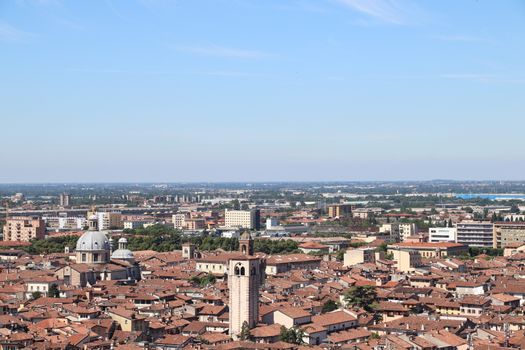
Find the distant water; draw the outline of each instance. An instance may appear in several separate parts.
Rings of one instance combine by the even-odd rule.
[[[465,200],[478,198],[494,200],[514,199],[521,200],[525,200],[525,194],[456,194],[455,196],[458,198],[465,199]]]

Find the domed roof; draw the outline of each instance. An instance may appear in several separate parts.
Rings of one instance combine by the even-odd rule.
[[[127,243],[127,239],[124,237],[123,237],[119,239],[118,242],[119,243]]]
[[[112,253],[111,258],[112,259],[129,260],[134,259],[134,255],[133,254],[130,250],[126,249],[117,249]]]
[[[252,240],[251,235],[249,231],[246,230],[241,234],[239,239],[242,240]]]
[[[109,241],[105,233],[100,231],[87,231],[81,236],[77,242],[76,249],[78,251],[93,251],[110,250],[110,246]]]

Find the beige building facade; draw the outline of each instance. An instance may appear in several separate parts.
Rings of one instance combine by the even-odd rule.
[[[509,245],[513,245],[521,243],[525,243],[525,222],[498,222],[494,223],[493,232],[493,248],[504,248]]]
[[[45,221],[37,217],[11,217],[6,220],[6,223],[3,228],[3,241],[24,241],[28,242],[34,239],[44,239],[46,232]]]
[[[396,269],[402,272],[412,272],[421,265],[421,257],[419,253],[414,250],[393,250],[388,252],[392,254],[393,259],[396,263],[395,265]]]
[[[375,260],[375,248],[359,248],[351,249],[351,248],[346,250],[344,254],[344,261],[343,266],[347,267],[365,263],[373,263]]]
[[[231,228],[237,228],[256,229],[256,214],[255,210],[225,210],[225,226]]]
[[[336,204],[334,205],[329,205],[327,208],[327,213],[329,217],[334,218],[346,217],[352,214],[352,206],[349,204]]]

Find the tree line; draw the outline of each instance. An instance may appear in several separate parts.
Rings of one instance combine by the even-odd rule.
[[[159,252],[167,252],[182,249],[182,244],[187,242],[192,243],[201,251],[212,251],[220,249],[227,251],[237,251],[239,248],[239,240],[236,238],[230,238],[211,235],[206,232],[197,236],[184,236],[179,230],[161,225],[154,225],[146,228],[130,229],[123,230],[128,240],[128,249],[133,251],[144,250],[153,250]],[[20,248],[31,254],[39,254],[60,253],[64,252],[66,245],[72,252],[75,247],[79,237],[75,236],[61,236],[35,240],[31,241],[31,245],[26,247]],[[254,251],[269,254],[278,254],[299,252],[297,242],[287,239],[276,240],[262,239],[254,239]]]

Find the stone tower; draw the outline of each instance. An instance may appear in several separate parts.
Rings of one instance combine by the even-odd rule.
[[[229,334],[234,339],[238,339],[238,336],[242,329],[243,324],[246,322],[250,328],[255,327],[258,319],[259,299],[259,289],[261,281],[261,262],[259,258],[246,255],[229,260],[228,278],[229,294]]]
[[[183,243],[182,246],[182,257],[186,259],[191,259],[195,258],[195,244],[189,243]]]
[[[239,239],[239,251],[244,255],[252,256],[254,253],[254,244],[250,234],[249,231],[244,231],[241,235]]]

